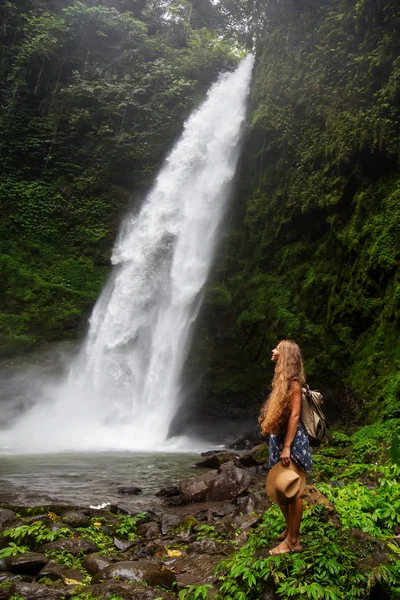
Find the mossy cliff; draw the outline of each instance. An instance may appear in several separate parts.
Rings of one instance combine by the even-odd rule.
[[[334,390],[333,398],[351,418],[371,419],[399,413],[400,345],[399,329],[400,301],[399,259],[400,255],[400,36],[400,7],[394,0],[326,1],[268,2],[268,18],[258,44],[251,105],[250,128],[244,150],[233,225],[227,242],[221,249],[203,318],[204,336],[197,340],[197,349],[209,362],[210,398],[228,408],[240,404],[255,410],[271,379],[270,352],[280,337],[297,339],[304,352],[310,382],[327,392]]]

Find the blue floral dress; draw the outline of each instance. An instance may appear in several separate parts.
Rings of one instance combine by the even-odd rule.
[[[291,453],[290,458],[301,468],[306,472],[310,471],[312,467],[312,453],[307,434],[305,432],[301,423],[299,423],[295,437],[291,446]],[[283,449],[286,436],[286,434],[270,434],[269,449],[269,465],[271,469],[274,466],[281,460],[280,456]]]

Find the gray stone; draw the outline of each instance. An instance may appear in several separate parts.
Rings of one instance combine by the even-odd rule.
[[[8,580],[6,584],[5,582],[0,588],[0,600],[8,600],[14,595],[15,591],[15,582],[10,580]],[[4,581],[5,580],[0,580],[0,581]]]
[[[160,533],[160,526],[154,521],[150,521],[150,522],[142,524],[137,528],[138,534],[141,537],[145,539],[151,539],[158,536]]]
[[[134,486],[129,486],[125,487],[122,487],[117,490],[118,494],[127,495],[138,495],[143,493],[143,491],[141,488]]]
[[[248,488],[252,482],[252,477],[250,473],[244,469],[237,468],[232,461],[222,465],[219,470],[218,476],[210,481],[207,496],[207,500],[224,500],[231,499],[244,493]]]
[[[233,527],[237,530],[245,531],[258,525],[262,520],[262,514],[257,514],[251,513],[253,514],[249,514],[237,515],[232,521]]]
[[[40,579],[45,577],[55,581],[59,580],[64,581],[67,579],[74,580],[79,582],[83,581],[83,576],[82,572],[78,569],[69,568],[67,565],[58,564],[50,562],[40,571],[36,578],[40,584]]]
[[[249,452],[244,455],[240,458],[240,463],[245,467],[252,467],[262,465],[268,462],[269,458],[269,445],[265,443],[259,445],[255,447]]]
[[[114,562],[116,562],[116,558],[105,556],[98,554],[90,554],[85,557],[83,564],[84,567],[91,576],[96,574]]]
[[[64,598],[66,594],[66,589],[57,589],[32,583],[16,582],[15,585],[15,592],[23,598],[27,600],[58,600]]]
[[[122,580],[136,581],[144,581],[151,586],[161,586],[171,588],[174,584],[176,580],[174,573],[167,569],[160,570],[159,564],[148,560],[140,560],[138,561],[125,561],[112,564],[101,571],[93,577],[92,582],[94,584],[117,577]]]
[[[233,551],[233,547],[229,544],[229,545],[211,538],[202,538],[202,539],[195,541],[188,546],[187,550],[188,554],[194,553],[199,554],[206,554],[210,555],[217,554],[222,554],[226,555],[231,553]]]
[[[175,529],[180,525],[182,521],[181,517],[171,514],[165,513],[162,515],[161,522],[161,531],[164,536],[168,531]]]
[[[7,559],[7,566],[8,570],[12,572],[17,574],[32,575],[37,575],[42,568],[50,561],[44,554],[31,552],[33,553],[24,553],[17,556],[9,557]]]
[[[93,595],[93,597],[106,600],[111,596],[117,596],[122,598],[125,600],[154,600],[161,598],[164,600],[176,600],[176,597],[163,590],[141,585],[140,583],[117,581],[108,581],[103,583],[91,585],[85,588],[85,592]]]
[[[73,511],[69,511],[63,512],[62,517],[63,522],[70,526],[75,528],[80,527],[84,528],[90,526],[91,522],[91,518],[82,511]]]
[[[255,512],[264,512],[268,509],[271,504],[267,497],[265,493],[263,493],[256,491],[244,497],[238,498],[236,502],[236,512],[247,514]]]
[[[172,567],[177,574],[176,580],[177,578],[178,587],[182,588],[188,585],[197,585],[212,584],[218,581],[218,575],[214,574],[215,567],[219,564],[224,557],[221,555],[194,554],[194,553],[189,555],[176,559]]]
[[[66,538],[53,541],[40,546],[39,552],[56,551],[60,551],[64,550],[70,553],[74,556],[76,556],[81,552],[85,554],[97,552],[97,547],[91,540],[87,540],[82,538]]]
[[[206,500],[210,482],[214,480],[218,475],[217,471],[210,471],[198,477],[191,477],[181,482],[180,486],[180,490],[182,495],[187,501],[192,502],[200,502]]]
[[[119,551],[123,552],[130,548],[133,544],[134,542],[127,540],[122,540],[118,538],[114,537],[113,541],[115,546]]]
[[[179,488],[176,486],[167,486],[167,487],[160,489],[155,495],[158,497],[171,497],[179,495]]]
[[[0,531],[7,529],[9,524],[17,518],[16,514],[11,510],[7,509],[0,509]]]
[[[239,455],[228,451],[217,451],[214,453],[212,453],[206,457],[201,461],[194,463],[196,467],[212,469],[217,469],[223,464],[227,462],[232,461],[239,467],[241,466],[239,459]]]

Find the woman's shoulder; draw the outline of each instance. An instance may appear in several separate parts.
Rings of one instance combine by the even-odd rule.
[[[295,391],[301,391],[302,387],[301,383],[299,378],[295,377],[291,379],[290,386],[290,393],[294,392]]]

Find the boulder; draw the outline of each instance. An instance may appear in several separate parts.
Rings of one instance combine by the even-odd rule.
[[[271,503],[267,497],[265,493],[261,493],[260,491],[256,491],[251,493],[246,496],[238,498],[236,502],[236,512],[241,513],[248,514],[256,512],[264,512],[270,507]]]
[[[84,528],[90,526],[91,522],[91,518],[82,511],[74,511],[70,510],[70,511],[63,512],[62,517],[63,522],[68,525],[74,528],[80,527]]]
[[[136,581],[144,581],[151,586],[159,586],[172,588],[176,580],[174,573],[167,569],[160,570],[159,564],[148,560],[141,560],[137,561],[128,561],[118,562],[108,566],[93,577],[92,582],[94,584],[117,577],[121,580]]]
[[[75,569],[71,568],[66,565],[49,562],[38,574],[36,578],[39,583],[40,579],[45,577],[50,579],[53,581],[61,580],[62,581],[69,580],[73,580],[77,582],[82,582],[84,577],[82,573],[79,569]]]
[[[180,492],[178,487],[176,486],[167,486],[167,487],[160,489],[155,495],[158,497],[169,497],[178,496]]]
[[[130,548],[133,544],[134,542],[128,540],[124,540],[114,537],[113,540],[115,548],[120,551],[123,552]]]
[[[265,443],[267,439],[266,437],[262,435],[259,429],[247,433],[242,436],[227,446],[232,449],[239,450],[245,450],[253,448],[255,446]]]
[[[247,470],[236,467],[234,463],[231,461],[221,465],[218,471],[210,471],[196,478],[189,478],[183,481],[180,487],[182,495],[186,502],[214,501],[231,499],[244,493],[248,488],[252,481],[252,476]]]
[[[323,517],[327,523],[329,520],[336,528],[340,528],[340,520],[336,510],[334,506],[328,500],[315,486],[311,485],[306,485],[304,490],[303,497],[307,505],[311,506],[315,504],[321,504],[324,506],[324,510]]]
[[[234,550],[233,546],[224,543],[210,538],[202,538],[202,539],[195,541],[188,546],[187,551],[188,554],[205,554],[212,555],[216,554],[223,555],[227,555],[233,552]]]
[[[15,591],[15,582],[8,580],[0,586],[0,600],[8,600],[14,595]]]
[[[207,500],[226,500],[231,499],[244,493],[248,488],[252,482],[252,476],[248,471],[236,467],[233,462],[229,462],[222,465],[218,471],[218,475],[209,482],[207,494]]]
[[[186,556],[178,558],[174,562],[172,567],[177,574],[176,578],[179,588],[182,588],[188,585],[197,585],[212,584],[218,581],[218,575],[214,574],[215,567],[220,563],[224,556],[220,555],[213,555],[192,553]]]
[[[39,584],[20,582],[15,582],[15,590],[16,594],[27,600],[60,600],[65,598],[66,594],[66,589],[57,589],[39,585]]]
[[[237,515],[232,521],[232,524],[236,531],[239,530],[244,531],[255,527],[262,522],[263,514],[256,514],[252,513],[250,514]]]
[[[98,554],[90,554],[85,557],[83,562],[83,566],[90,575],[94,575],[96,574],[114,562],[116,562],[115,558]]]
[[[30,552],[31,553],[24,553],[16,556],[8,557],[6,562],[8,570],[16,574],[31,575],[37,575],[40,571],[50,560],[43,554]]]
[[[117,490],[118,494],[127,495],[137,495],[142,494],[143,490],[141,488],[134,486],[129,486],[125,487],[122,487]]]
[[[175,529],[180,525],[182,521],[181,517],[178,516],[173,514],[164,513],[161,518],[161,532],[164,536],[167,532]]]
[[[191,477],[181,482],[180,487],[180,491],[184,499],[188,502],[200,502],[206,500],[208,490],[210,482],[215,479],[218,475],[217,471],[210,471],[198,477]]]
[[[3,531],[8,528],[8,527],[12,522],[13,521],[17,519],[16,513],[11,510],[7,509],[0,509],[0,531]]]
[[[236,466],[240,467],[239,455],[235,453],[227,451],[216,451],[211,453],[205,453],[208,455],[201,461],[195,463],[195,466],[203,468],[213,469],[217,469],[223,464],[230,461],[234,462]],[[202,457],[204,453],[203,452]]]
[[[108,581],[103,583],[91,585],[85,588],[85,593],[91,594],[95,598],[103,600],[116,596],[122,598],[125,600],[156,600],[160,598],[164,600],[176,600],[176,597],[163,590],[149,587],[138,583],[118,581]]]
[[[39,547],[39,552],[56,551],[61,551],[65,550],[74,556],[76,556],[81,552],[85,554],[97,552],[97,546],[90,540],[82,538],[64,538],[47,543]]]
[[[7,571],[7,562],[6,558],[1,558],[0,561],[0,574],[3,571]]]
[[[247,453],[240,458],[240,462],[242,466],[247,467],[251,467],[261,465],[267,463],[269,459],[269,445],[265,443],[254,447],[251,451]]]
[[[150,521],[150,522],[140,525],[137,529],[138,534],[141,538],[148,539],[152,539],[156,537],[160,534],[160,527],[158,523],[154,521]]]

